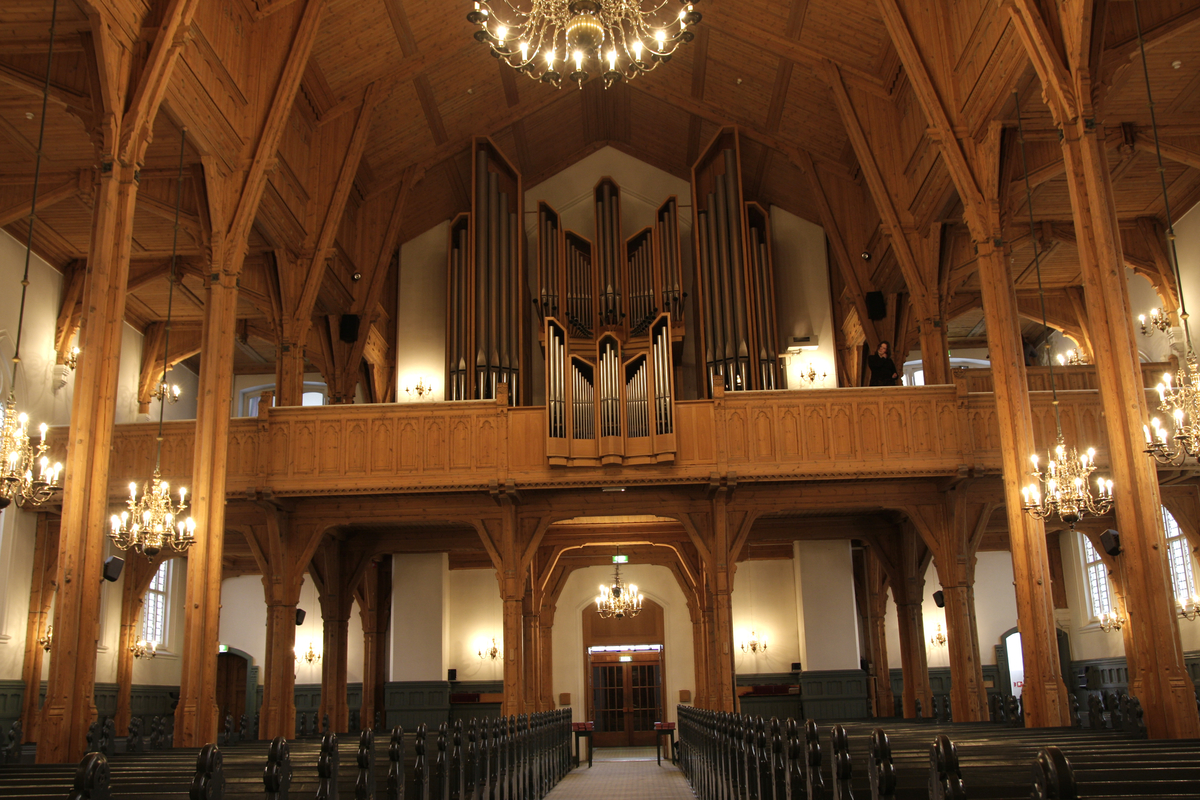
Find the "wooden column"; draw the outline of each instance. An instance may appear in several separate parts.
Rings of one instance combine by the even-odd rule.
[[[558,706],[557,699],[553,691],[553,653],[552,640],[553,624],[556,609],[552,605],[548,610],[544,608],[539,618],[540,633],[539,640],[540,653],[539,694],[538,711],[544,711],[555,710]]]
[[[933,561],[943,593],[951,677],[951,697],[954,722],[985,721],[989,718],[979,653],[973,589],[977,548],[996,504],[971,500],[972,483],[968,481],[944,493],[940,504],[917,505],[907,509],[910,517],[933,553]]]
[[[713,696],[712,700],[716,709],[733,712],[736,708],[734,686],[735,677],[731,595],[733,587],[733,574],[736,568],[731,550],[737,533],[728,506],[728,489],[719,489],[711,501],[711,516],[713,569],[709,575],[713,610],[712,649],[710,657],[714,686],[710,686]]]
[[[137,641],[145,595],[158,569],[166,559],[162,554],[150,559],[131,553],[125,562],[121,610],[120,636],[117,651],[117,704],[114,719],[118,736],[126,736],[131,718],[132,676],[134,656],[130,647]]]
[[[326,605],[322,603],[323,627],[323,642],[321,696],[318,720],[323,720],[327,714],[330,721],[330,731],[344,734],[349,728],[349,717],[347,692],[348,636],[348,617],[326,616]]]
[[[384,711],[384,686],[386,679],[387,659],[386,636],[390,621],[391,601],[391,556],[383,556],[368,567],[356,593],[358,600],[364,636],[362,705],[360,712],[360,723],[364,729],[374,726],[375,713]]]
[[[507,494],[497,497],[503,513],[496,519],[483,521],[486,541],[492,542],[496,552],[493,559],[497,566],[497,574],[503,606],[503,676],[504,686],[502,708],[503,716],[523,713],[525,696],[523,661],[523,603],[525,595],[526,572],[520,569],[521,550],[518,545],[518,513],[515,499]],[[506,388],[496,393],[507,399],[507,384],[500,384]]]
[[[1128,611],[1126,640],[1134,645],[1127,650],[1130,692],[1140,699],[1151,738],[1200,738],[1200,723],[1191,680],[1187,672],[1178,626],[1161,513],[1162,506],[1155,465],[1142,451],[1142,427],[1149,418],[1128,294],[1121,240],[1103,130],[1081,119],[1061,126],[1063,151],[1098,378],[1108,438],[1108,452],[1114,486],[1114,509],[1124,551],[1117,557]]]
[[[919,338],[925,385],[938,385],[951,383],[949,351],[945,325],[941,319],[921,319],[919,323]]]
[[[276,405],[281,406],[298,406],[302,404],[304,373],[304,364],[305,346],[303,341],[281,340],[277,350],[276,383]]]
[[[922,606],[919,589],[916,602],[896,602],[897,607],[901,662],[903,674],[903,711],[905,719],[916,717],[916,702],[920,699],[924,718],[929,718],[931,711],[931,697]]]
[[[59,524],[57,520],[51,521],[48,514],[40,513],[37,525],[22,676],[25,687],[21,719],[25,744],[36,742],[40,712],[40,698],[42,662],[45,651],[39,641],[46,633],[50,607],[55,595],[56,587],[54,581],[57,571]]]
[[[177,747],[199,747],[216,740],[219,710],[216,705],[216,686],[225,512],[225,494],[238,291],[236,275],[218,271],[215,264],[205,303],[201,368],[199,378],[194,463],[191,485],[191,516],[196,523],[195,542],[188,554],[186,605],[179,702],[174,742]]]
[[[994,384],[1003,471],[1003,496],[1008,521],[1025,676],[1022,700],[1027,728],[1068,726],[1070,708],[1059,662],[1050,573],[1044,525],[1022,511],[1021,486],[1026,483],[1028,458],[1035,451],[1026,372],[1014,288],[1005,253],[994,244],[1000,239],[998,226],[994,237],[976,240],[980,285]]]
[[[873,548],[867,548],[865,555],[865,573],[867,588],[866,606],[868,610],[866,629],[872,671],[874,710],[874,717],[894,717],[894,696],[891,684],[886,632],[886,621],[888,586],[886,574]]]
[[[697,602],[691,605],[689,609],[691,615],[693,643],[694,675],[695,684],[692,703],[697,708],[710,709],[708,681],[709,673],[707,639],[707,634],[704,622],[704,613]]]
[[[116,397],[137,183],[137,167],[113,163],[111,155],[106,160],[95,197],[80,340],[82,352],[77,367],[67,454],[64,464],[64,486],[56,584],[58,591],[53,620],[54,636],[46,698],[39,724],[37,763],[75,762],[85,753],[87,728],[95,717],[94,690],[101,593],[101,573],[108,514],[108,475]]]
[[[266,654],[264,662],[264,690],[263,701],[260,711],[259,738],[268,741],[278,736],[290,739],[294,737],[296,716],[294,695],[296,659],[295,652],[295,615],[299,600],[298,588],[294,594],[278,594],[272,598],[268,589],[266,633]]]
[[[522,638],[524,681],[523,707],[526,713],[537,710],[540,685],[540,669],[542,661],[540,649],[538,616],[535,609],[533,581],[527,581],[527,589],[522,602]]]

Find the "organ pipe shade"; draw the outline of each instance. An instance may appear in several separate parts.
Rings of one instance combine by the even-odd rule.
[[[517,404],[528,400],[529,392],[523,380],[527,336],[524,323],[526,288],[524,272],[522,222],[523,189],[520,175],[489,138],[475,138],[472,147],[471,210],[452,220],[447,265],[447,400],[495,399],[499,383],[508,383],[510,403]]]

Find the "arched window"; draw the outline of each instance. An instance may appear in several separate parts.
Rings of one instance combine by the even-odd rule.
[[[1172,583],[1175,597],[1182,604],[1197,594],[1190,550],[1187,540],[1174,517],[1164,506],[1162,509]]]
[[[168,614],[168,597],[170,585],[170,576],[172,560],[166,560],[160,566],[149,586],[144,599],[140,639],[147,642],[153,642],[161,647],[166,639],[166,622]]]
[[[1082,545],[1082,550],[1084,557],[1084,568],[1090,612],[1093,619],[1098,619],[1104,614],[1113,612],[1110,588],[1108,580],[1107,568],[1089,539],[1084,534],[1079,534]]]

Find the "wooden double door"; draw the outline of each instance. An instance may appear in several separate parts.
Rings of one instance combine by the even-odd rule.
[[[595,746],[652,746],[656,744],[654,724],[663,720],[662,663],[662,651],[637,651],[630,654],[608,653],[594,653],[589,656],[589,676],[592,717],[595,723],[593,738]]]

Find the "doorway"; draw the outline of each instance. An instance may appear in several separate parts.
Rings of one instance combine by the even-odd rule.
[[[247,711],[248,672],[249,662],[247,658],[233,652],[218,652],[217,664],[216,703],[219,710],[218,729],[223,730],[226,716],[232,713],[235,732],[241,732],[241,718]]]
[[[662,691],[662,645],[634,645],[627,648],[615,647],[593,648],[589,655],[591,717],[595,721],[594,742],[596,747],[651,746],[656,744],[655,723],[663,720]]]
[[[663,607],[649,598],[644,598],[642,612],[634,618],[600,618],[593,605],[582,610],[587,719],[594,722],[593,744],[597,747],[653,746],[656,742],[653,724],[664,720],[665,635]]]

